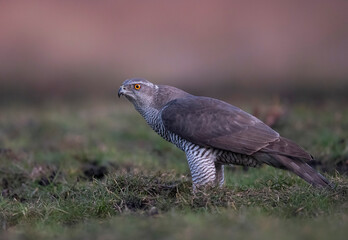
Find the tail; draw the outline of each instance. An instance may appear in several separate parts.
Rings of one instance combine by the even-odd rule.
[[[312,185],[316,187],[330,188],[334,188],[334,184],[329,181],[323,176],[310,166],[304,161],[300,159],[296,158],[289,157],[281,155],[272,155],[272,157],[276,162],[275,164],[269,163],[275,167],[284,168],[294,173]]]

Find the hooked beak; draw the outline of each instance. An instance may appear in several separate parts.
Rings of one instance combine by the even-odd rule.
[[[123,85],[119,88],[118,92],[118,96],[119,98],[123,95],[125,94],[125,90]]]

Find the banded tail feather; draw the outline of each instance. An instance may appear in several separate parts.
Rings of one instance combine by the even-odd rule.
[[[273,158],[279,163],[278,167],[283,168],[290,171],[294,173],[303,179],[310,184],[316,187],[333,188],[336,186],[328,180],[313,168],[304,161],[300,159],[296,158],[289,157],[281,155],[272,155]]]

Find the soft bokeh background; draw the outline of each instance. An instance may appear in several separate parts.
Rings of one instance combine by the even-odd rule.
[[[114,97],[120,83],[128,77],[144,77],[159,84],[171,84],[195,93],[227,97],[237,94],[247,97],[251,94],[278,95],[295,99],[313,93],[316,98],[339,96],[345,98],[348,86],[348,1],[310,1],[193,1],[71,1],[67,0],[55,1],[0,1],[0,101],[5,104],[9,101],[41,101],[52,98],[61,99],[95,97]]]
[[[0,239],[200,239],[347,239],[348,230],[348,0],[231,1],[213,0],[138,1],[68,0],[35,1],[0,0]],[[270,167],[250,168],[235,166],[225,166],[225,187],[192,194],[190,173],[184,153],[155,134],[125,98],[117,99],[117,90],[124,80],[132,77],[144,77],[156,83],[173,85],[195,94],[210,96],[225,100],[255,115],[282,135],[294,141],[316,157],[310,164],[338,186],[332,191],[321,191],[310,186],[294,174]]]

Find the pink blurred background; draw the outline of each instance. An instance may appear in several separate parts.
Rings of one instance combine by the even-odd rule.
[[[261,89],[318,89],[344,92],[348,84],[348,1],[339,0],[325,1],[321,0],[309,1],[157,1],[150,0],[143,1],[28,1],[0,1],[0,93],[4,102],[9,95],[19,97],[26,94],[63,97],[67,94],[103,93],[108,94],[114,93],[121,82],[129,77],[144,77],[159,84],[170,84],[189,89],[214,89],[216,95],[219,90],[244,88]]]

